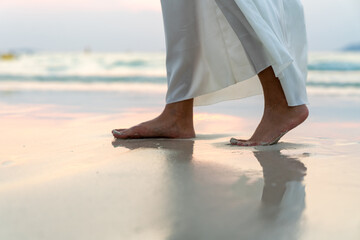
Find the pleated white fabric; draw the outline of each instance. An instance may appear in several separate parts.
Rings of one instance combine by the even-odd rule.
[[[306,90],[307,66],[307,47],[305,23],[302,6],[299,0],[161,0],[164,20],[167,50],[167,68],[168,88],[166,102],[171,103],[194,98],[194,105],[206,105],[227,100],[242,98],[263,93],[257,74],[271,65],[282,86],[289,106],[296,106],[308,103]]]

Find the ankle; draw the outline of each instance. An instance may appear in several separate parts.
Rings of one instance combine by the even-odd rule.
[[[291,106],[290,108],[286,103],[286,105],[282,104],[266,104],[264,107],[264,113],[270,113],[277,114],[275,113],[282,114],[288,112],[291,110]]]
[[[182,119],[186,119],[191,118],[192,120],[193,114],[193,99],[189,99],[189,100],[182,101],[174,103],[168,104],[165,106],[164,110],[161,115],[168,117],[173,117],[180,120]]]

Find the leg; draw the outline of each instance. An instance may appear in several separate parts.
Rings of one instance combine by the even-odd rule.
[[[191,138],[195,137],[195,133],[193,125],[193,99],[183,101],[169,104],[168,103],[165,107],[162,113],[158,117],[154,119],[140,124],[135,126],[128,129],[116,129],[112,131],[115,138],[123,139],[146,138]]]
[[[191,89],[194,70],[195,70],[199,52],[199,42],[197,28],[196,1],[190,0],[161,0],[163,14],[166,39],[166,63],[168,75],[168,94],[172,95],[175,91],[178,95],[171,99],[167,99],[171,101],[182,98]],[[117,138],[125,139],[130,138],[193,138],[195,135],[193,124],[193,99],[187,100],[166,105],[164,111],[157,118],[140,124],[129,129],[119,129],[113,131],[113,135]]]
[[[246,146],[269,145],[275,144],[287,132],[304,122],[308,116],[308,110],[306,105],[302,105],[293,107],[288,106],[284,93],[279,80],[275,75],[271,67],[270,67],[258,74],[261,82],[264,94],[264,111],[262,119],[260,123],[252,136],[249,140],[243,140],[231,139],[231,144],[235,145]]]

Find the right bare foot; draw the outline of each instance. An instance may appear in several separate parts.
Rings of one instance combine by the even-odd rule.
[[[307,119],[309,113],[308,109],[306,105],[301,105],[294,107],[287,107],[289,106],[282,107],[278,106],[275,108],[266,108],[262,119],[260,123],[251,138],[247,140],[239,139],[232,138],[230,141],[232,145],[245,146],[264,146],[276,144],[280,139],[284,135],[289,131],[296,127],[302,123]]]
[[[272,67],[269,67],[258,74],[263,89],[264,97],[264,112],[263,117],[260,123],[251,138],[247,140],[232,138],[230,141],[232,145],[247,146],[272,145],[277,143],[282,136],[299,125],[307,119],[309,112],[307,106],[304,104],[296,106],[289,106],[279,79],[276,77]]]
[[[193,103],[192,99],[176,103],[168,104],[161,115],[154,119],[140,124],[135,126],[128,129],[115,129],[111,132],[115,138],[122,139],[154,138],[195,138],[195,133],[193,125]]]

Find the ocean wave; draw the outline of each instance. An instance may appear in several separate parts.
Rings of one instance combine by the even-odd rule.
[[[356,83],[357,82],[322,82],[312,81],[308,81],[307,84],[307,86],[314,87],[332,88],[360,88],[360,82]]]
[[[30,55],[26,54],[20,55],[15,58],[4,61],[0,60],[0,75],[1,79],[14,79],[16,80],[33,79],[41,81],[47,80],[51,81],[58,80],[76,79],[78,81],[88,80],[92,81],[96,78],[106,81],[124,81],[124,79],[120,79],[116,76],[156,76],[166,77],[165,56],[163,53],[94,53],[90,54],[76,53],[37,53]],[[132,79],[137,81],[137,78]]]
[[[308,70],[313,71],[360,71],[360,63],[352,62],[342,62],[333,61],[329,62],[320,62],[310,63],[308,66]]]
[[[111,64],[108,66],[106,67],[109,68],[126,67],[135,67],[135,68],[139,67],[143,67],[147,65],[149,65],[149,63],[148,61],[140,60],[135,60],[131,61],[116,61]]]

